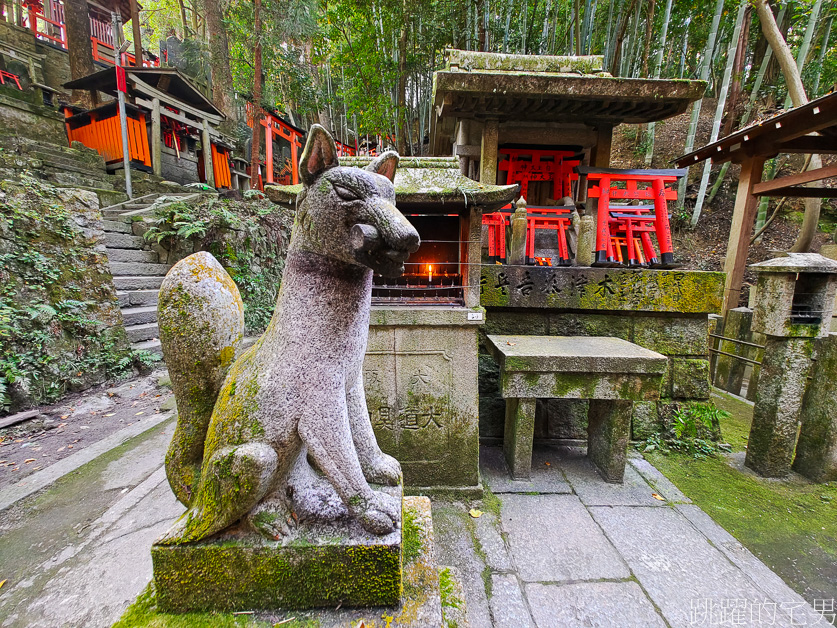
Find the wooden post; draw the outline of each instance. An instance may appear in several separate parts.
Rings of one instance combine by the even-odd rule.
[[[299,183],[299,150],[301,146],[298,135],[292,132],[291,148],[292,170],[292,184],[295,185]]]
[[[591,166],[599,168],[610,168],[610,163],[613,128],[612,126],[603,124],[596,127],[596,143],[593,147],[591,153]]]
[[[497,119],[487,119],[484,124],[481,143],[480,178],[481,183],[486,184],[495,185],[497,180],[498,154],[498,139],[499,123]]]
[[[751,157],[742,163],[735,203],[724,268],[726,275],[723,309],[721,313],[725,316],[729,310],[738,306],[749,246],[751,234],[758,206],[758,199],[752,195],[753,187],[760,182],[765,159],[761,157]]]
[[[152,98],[151,126],[151,141],[152,163],[153,174],[157,176],[162,176],[162,153],[161,146],[162,142],[161,131],[161,110],[159,98]]]
[[[272,121],[270,117],[265,120],[265,140],[266,184],[274,184],[273,154],[273,142]]]
[[[202,122],[202,138],[203,160],[206,183],[211,187],[215,187],[212,153],[211,140],[209,132],[209,122],[205,118]]]
[[[130,12],[131,16],[133,37],[134,41],[135,61],[135,67],[143,67],[141,33],[138,4],[137,0],[129,0]]]

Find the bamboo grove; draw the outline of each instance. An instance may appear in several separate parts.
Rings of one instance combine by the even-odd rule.
[[[229,112],[236,93],[291,114],[299,125],[321,121],[346,143],[353,144],[357,133],[384,136],[405,154],[425,152],[431,114],[432,72],[441,67],[445,47],[523,54],[604,54],[606,67],[613,75],[676,78],[705,78],[709,84],[707,95],[725,101],[718,117],[718,134],[726,134],[763,112],[785,107],[788,93],[782,73],[762,33],[754,7],[736,0],[364,0],[325,2],[301,0],[147,0],[141,14],[144,44],[154,50],[159,40],[171,35],[186,39],[192,51],[211,69],[214,101]],[[837,79],[837,35],[832,28],[837,6],[835,0],[790,0],[770,6],[778,25],[798,63],[809,99],[827,92]],[[653,151],[653,131],[645,133],[648,162]]]

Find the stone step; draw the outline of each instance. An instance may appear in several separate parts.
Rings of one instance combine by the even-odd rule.
[[[117,291],[117,296],[119,300],[120,307],[156,305],[158,301],[159,289],[147,289],[145,290],[139,290]]]
[[[154,339],[138,342],[132,343],[132,348],[135,350],[139,350],[148,351],[162,356],[162,350],[160,340],[155,338]]]
[[[161,277],[165,276],[170,268],[170,266],[165,264],[138,262],[118,262],[110,261],[110,269],[113,276],[147,276]]]
[[[108,180],[108,176],[105,170],[97,168],[82,161],[68,157],[44,156],[46,157],[38,157],[44,162],[46,166],[51,166],[60,169],[93,176],[97,179]]]
[[[144,238],[140,236],[129,235],[129,232],[124,232],[122,233],[106,233],[105,238],[105,244],[108,249],[141,249],[146,242]]]
[[[150,323],[127,326],[124,328],[129,339],[132,343],[136,343],[148,340],[157,339],[158,337],[158,326],[156,322]]]
[[[130,307],[122,309],[123,318],[126,326],[132,326],[141,325],[149,323],[156,323],[157,319],[157,308],[155,304],[150,306],[134,307]]]
[[[149,251],[124,248],[112,248],[108,247],[107,250],[108,257],[111,262],[132,262],[159,263],[159,255],[154,251]]]
[[[132,227],[130,222],[113,220],[102,220],[103,230],[107,234],[132,234]],[[106,242],[107,240],[107,235],[106,236]]]
[[[67,187],[93,187],[104,190],[113,191],[114,187],[112,183],[106,179],[93,176],[88,172],[72,172],[56,169],[51,169],[55,171],[46,175],[57,184]]]
[[[114,276],[113,281],[117,291],[132,291],[159,290],[163,280],[163,276],[135,276],[125,275],[123,276]]]

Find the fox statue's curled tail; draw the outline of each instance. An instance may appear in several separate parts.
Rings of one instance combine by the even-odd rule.
[[[180,261],[170,270],[162,284],[159,295],[158,316],[159,333],[177,405],[178,414],[175,432],[166,456],[166,471],[169,482],[177,499],[187,507],[191,506],[200,476],[206,435],[217,397],[229,369],[239,353],[244,334],[243,302],[238,289],[230,276],[215,258],[207,252],[198,252]]]

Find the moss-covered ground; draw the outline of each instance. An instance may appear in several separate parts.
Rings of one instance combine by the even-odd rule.
[[[795,474],[784,480],[764,480],[743,467],[743,457],[752,416],[752,406],[730,396],[715,397],[715,404],[730,413],[730,417],[721,420],[722,438],[732,446],[732,455],[698,459],[674,452],[667,456],[655,451],[644,455],[685,494],[773,570],[790,586],[808,600],[835,598],[837,592],[837,483],[814,484]]]

